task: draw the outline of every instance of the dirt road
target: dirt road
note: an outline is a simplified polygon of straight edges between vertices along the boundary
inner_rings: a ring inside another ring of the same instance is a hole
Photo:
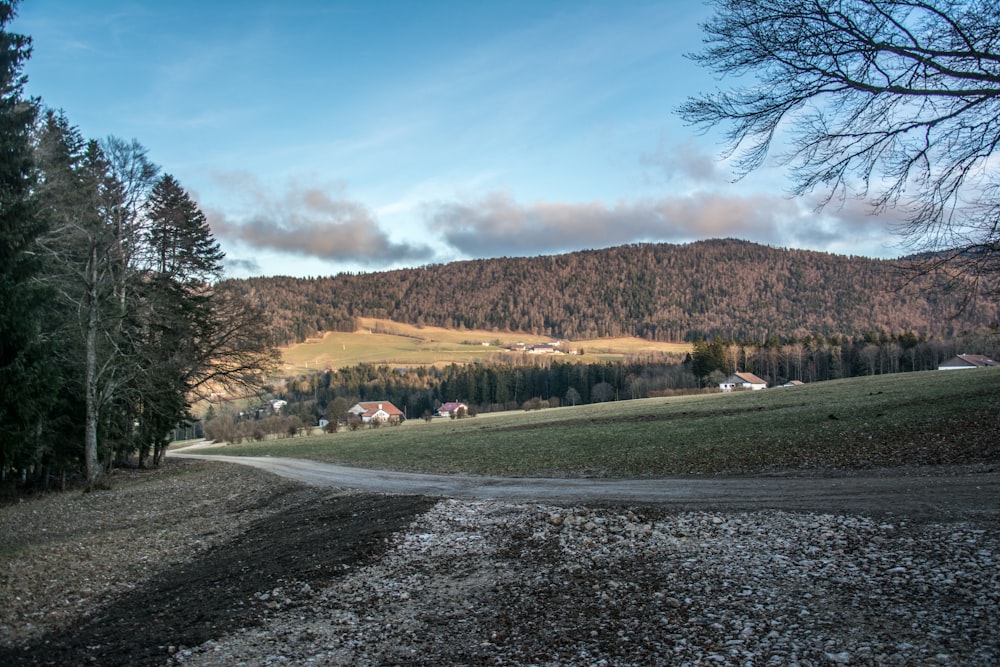
[[[102,493],[56,495],[0,508],[0,600],[0,665],[73,665],[223,667],[234,665],[318,664],[369,667],[393,664],[622,665],[719,664],[998,665],[1000,476],[996,465],[732,478],[641,479],[517,479],[385,472],[278,458],[215,457],[203,462],[172,452],[160,470],[119,471],[117,487]]]
[[[315,486],[336,487],[361,491],[484,500],[490,499],[555,503],[660,505],[685,510],[751,511],[777,509],[792,511],[860,513],[870,515],[893,514],[919,520],[996,520],[1000,513],[1000,472],[992,466],[915,468],[772,476],[639,479],[575,478],[509,478],[467,475],[435,475],[355,468],[308,460],[273,457],[250,457],[203,455],[173,451],[169,456],[199,458],[247,465]]]

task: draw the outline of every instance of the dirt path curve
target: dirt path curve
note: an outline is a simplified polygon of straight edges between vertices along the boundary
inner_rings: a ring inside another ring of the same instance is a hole
[[[355,468],[302,459],[206,455],[172,452],[168,455],[248,465],[315,486],[337,487],[359,491],[473,499],[494,499],[561,504],[624,504],[669,506],[684,510],[753,511],[764,509],[832,513],[891,514],[922,520],[1000,520],[1000,472],[993,467],[969,468],[938,467],[777,476],[637,479],[551,478],[511,478],[465,475],[439,475]]]

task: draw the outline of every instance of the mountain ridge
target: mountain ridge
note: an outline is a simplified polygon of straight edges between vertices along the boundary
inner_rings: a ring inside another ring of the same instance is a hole
[[[765,341],[773,337],[854,335],[880,331],[949,336],[962,329],[988,326],[1000,320],[1000,305],[984,301],[956,315],[957,306],[934,277],[915,273],[912,259],[887,260],[806,250],[776,248],[736,239],[714,239],[686,244],[634,244],[553,255],[468,260],[372,273],[311,278],[265,277],[228,280],[271,313],[270,327],[276,344],[289,344],[326,331],[353,331],[360,317],[384,318],[410,324],[501,331],[516,331],[576,340],[630,335],[657,341],[686,341],[717,336],[735,340]]]

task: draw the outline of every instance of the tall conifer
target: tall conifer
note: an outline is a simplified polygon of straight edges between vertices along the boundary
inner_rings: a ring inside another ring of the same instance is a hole
[[[0,2],[0,476],[6,477],[11,470],[22,469],[35,457],[34,437],[46,403],[45,377],[46,371],[46,355],[40,332],[42,297],[34,279],[39,270],[38,258],[32,251],[32,243],[43,231],[44,227],[35,210],[31,197],[31,155],[30,132],[36,116],[36,105],[23,97],[24,77],[21,70],[31,51],[31,38],[6,31],[7,26],[15,14],[16,2]]]

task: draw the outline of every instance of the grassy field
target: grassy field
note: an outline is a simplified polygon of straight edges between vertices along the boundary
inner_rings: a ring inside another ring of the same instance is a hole
[[[384,363],[398,365],[441,365],[453,363],[461,364],[490,359],[502,354],[505,347],[518,343],[531,344],[551,342],[551,338],[527,334],[420,327],[384,320],[362,318],[360,330],[351,333],[333,332],[284,349],[282,355],[286,370],[295,371],[345,367],[362,363]],[[686,343],[660,343],[634,338],[614,338],[571,342],[566,347],[585,351],[583,356],[564,356],[559,359],[584,361],[607,360],[621,360],[631,355],[664,353],[681,354],[691,351],[691,345]]]
[[[462,420],[411,421],[399,426],[206,449],[205,453],[299,457],[366,467],[433,472],[457,472],[519,476],[595,476],[624,477],[869,467],[1000,461],[1000,368],[945,372],[939,371],[858,378],[762,391],[637,400],[527,412],[488,414]]]

